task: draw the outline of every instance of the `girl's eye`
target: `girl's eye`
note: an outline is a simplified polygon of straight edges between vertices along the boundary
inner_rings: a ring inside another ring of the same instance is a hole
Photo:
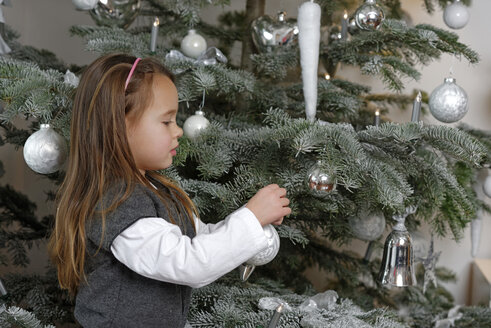
[[[165,125],[168,125],[174,122],[172,121],[163,121],[165,122],[161,122]]]

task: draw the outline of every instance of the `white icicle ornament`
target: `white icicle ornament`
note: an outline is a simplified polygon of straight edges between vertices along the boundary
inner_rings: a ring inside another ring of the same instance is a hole
[[[321,8],[317,3],[311,2],[305,2],[299,7],[298,18],[300,57],[302,72],[303,90],[305,101],[306,116],[309,121],[314,121],[316,116],[317,94],[317,76],[319,56],[320,28]]]
[[[23,153],[26,164],[35,172],[43,174],[49,174],[58,171],[63,165],[67,157],[68,150],[65,139],[51,128],[49,124],[41,124],[40,130],[32,134],[26,141],[24,145]]]

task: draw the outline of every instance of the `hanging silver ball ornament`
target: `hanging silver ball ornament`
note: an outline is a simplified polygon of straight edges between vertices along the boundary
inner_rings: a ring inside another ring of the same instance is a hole
[[[58,171],[63,165],[67,157],[68,150],[65,139],[51,128],[49,124],[41,124],[40,129],[31,135],[26,141],[24,145],[23,154],[26,164],[35,172],[43,174],[49,174]]]
[[[276,19],[274,19],[267,15],[258,17],[251,23],[252,37],[253,42],[258,51],[262,53],[275,51],[274,50],[279,47],[288,47],[297,44],[299,30],[296,20],[291,18],[287,19],[286,16],[286,12],[278,12]]]
[[[454,2],[446,7],[443,14],[443,18],[445,23],[449,28],[456,29],[460,29],[466,26],[469,20],[470,15],[467,7],[459,0],[455,0]]]
[[[335,182],[332,176],[324,171],[322,168],[322,161],[318,161],[308,172],[308,177],[307,177],[309,189],[313,191],[316,194],[326,194],[335,190],[336,186]]]
[[[355,35],[359,33],[360,32],[360,28],[357,27],[355,16],[351,16],[349,19],[348,24],[348,33],[351,35]]]
[[[94,9],[97,4],[99,0],[72,0],[72,1],[75,6],[77,10],[85,10],[83,11]]]
[[[430,111],[435,118],[440,121],[446,123],[452,123],[458,121],[464,117],[468,110],[468,98],[465,90],[456,84],[456,80],[453,78],[445,78],[444,83],[436,88],[431,94],[429,100],[429,105]]]
[[[280,239],[278,234],[275,228],[271,225],[265,225],[263,229],[267,239],[267,247],[263,250],[248,260],[245,264],[257,266],[264,265],[272,261],[276,256],[279,250],[280,246]]]
[[[491,197],[491,175],[488,175],[485,180],[483,186],[483,192],[484,192],[486,196]]]
[[[373,241],[378,239],[382,234],[385,228],[386,223],[384,215],[381,213],[371,213],[367,215],[362,214],[354,217],[349,217],[349,224],[352,232],[356,238],[366,241]]]
[[[96,24],[100,26],[117,27],[125,29],[130,26],[137,16],[140,9],[140,0],[99,0],[96,6],[91,10],[89,12]]]
[[[205,129],[208,127],[210,122],[205,118],[204,113],[203,111],[199,110],[195,112],[195,114],[187,118],[183,126],[184,135],[191,139],[194,139],[200,133]]]
[[[205,39],[193,29],[191,29],[186,36],[182,39],[181,44],[181,49],[184,54],[189,57],[197,59],[200,55],[202,53],[207,49],[207,43]]]
[[[376,2],[376,0],[365,0],[365,3],[359,7],[356,11],[354,16],[355,18],[355,22],[358,27],[363,30],[378,30],[384,19],[385,15],[383,10]]]

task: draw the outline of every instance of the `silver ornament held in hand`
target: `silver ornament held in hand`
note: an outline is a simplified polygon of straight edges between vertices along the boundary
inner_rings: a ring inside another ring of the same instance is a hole
[[[299,30],[295,19],[286,19],[286,12],[278,12],[276,20],[267,15],[259,17],[253,21],[251,25],[252,35],[252,40],[258,51],[262,53],[274,51],[277,47],[288,47],[297,43],[298,34]]]
[[[322,170],[322,161],[318,161],[308,172],[308,186],[310,190],[317,194],[325,194],[335,190],[336,186],[335,182],[332,176]]]
[[[267,239],[267,247],[247,261],[246,264],[251,265],[257,266],[264,265],[270,262],[274,259],[278,252],[280,247],[280,241],[279,236],[275,228],[271,225],[265,225],[263,229]]]
[[[446,123],[452,123],[458,121],[464,117],[468,110],[468,98],[465,90],[456,84],[456,80],[453,78],[445,78],[444,83],[436,88],[431,94],[429,100],[429,105],[430,111],[435,118],[440,121]]]
[[[49,124],[41,124],[40,129],[31,135],[26,141],[24,145],[23,153],[26,164],[35,172],[43,174],[49,174],[58,171],[63,165],[67,157],[68,150],[65,139],[51,128]]]
[[[187,118],[183,126],[184,136],[185,134],[188,138],[192,139],[196,138],[199,134],[200,133],[209,126],[209,121],[205,118],[204,113],[203,111],[199,110],[195,112],[195,114]]]
[[[125,29],[130,26],[137,16],[140,9],[140,0],[105,0],[98,2],[96,7],[89,12],[96,24],[100,26],[117,27]]]
[[[365,0],[365,3],[359,7],[356,11],[354,16],[356,24],[360,29],[365,30],[377,30],[381,25],[385,17],[384,11],[376,2],[376,0]]]

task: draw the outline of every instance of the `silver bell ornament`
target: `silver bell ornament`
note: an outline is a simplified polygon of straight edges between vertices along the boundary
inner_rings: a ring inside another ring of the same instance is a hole
[[[49,124],[41,124],[40,129],[31,135],[26,141],[24,145],[23,154],[26,164],[35,172],[43,174],[49,174],[58,171],[63,165],[67,157],[68,150],[65,139],[51,128]]]
[[[486,196],[491,197],[491,174],[489,174],[486,178],[483,184],[483,192],[484,192]]]
[[[209,126],[209,121],[205,118],[204,113],[203,111],[199,110],[197,111],[196,111],[194,115],[188,117],[184,123],[183,128],[184,135],[191,139],[193,139],[198,136],[199,132],[200,133]]]
[[[378,30],[384,19],[385,15],[383,10],[376,2],[376,0],[365,0],[365,3],[359,7],[356,11],[354,15],[356,24],[360,29],[365,30]]]
[[[326,194],[330,192],[335,190],[336,184],[331,174],[325,172],[322,167],[323,165],[322,161],[317,161],[315,165],[311,167],[309,171],[307,176],[308,186],[310,190],[317,194]]]
[[[252,257],[247,261],[239,267],[241,280],[246,281],[250,276],[254,270],[256,266],[264,265],[272,261],[276,256],[279,250],[280,246],[280,239],[278,234],[275,228],[271,225],[267,225],[263,227],[265,235],[267,239],[267,247]]]
[[[130,26],[137,16],[140,9],[140,0],[100,0],[95,7],[89,13],[98,26],[118,27],[125,29]]]
[[[207,43],[204,37],[199,34],[193,29],[191,29],[186,36],[182,39],[181,44],[181,51],[187,56],[196,59],[207,49]]]
[[[390,285],[400,287],[411,286],[416,284],[416,279],[414,267],[414,255],[411,236],[404,224],[405,218],[410,214],[415,213],[416,207],[406,209],[406,214],[401,215],[397,215],[393,217],[398,223],[393,227],[393,231],[387,236],[384,247],[383,257],[379,274],[379,281],[384,285]]]
[[[382,234],[385,228],[386,221],[384,215],[381,213],[370,213],[366,211],[360,211],[359,215],[349,218],[349,223],[351,230],[355,237],[361,240],[368,241],[373,241],[378,239]]]
[[[460,29],[466,26],[469,20],[470,16],[468,9],[460,0],[454,0],[452,4],[447,5],[443,13],[443,18],[445,23],[449,28],[456,29]]]
[[[468,97],[464,89],[457,85],[454,78],[449,77],[444,79],[444,83],[436,88],[431,94],[429,98],[429,105],[430,111],[435,118],[440,121],[446,123],[452,123],[458,121],[464,117],[468,110]]]
[[[97,4],[99,0],[72,0],[72,1],[75,6],[77,10],[85,10],[83,11],[94,9]]]
[[[251,23],[252,37],[253,42],[258,51],[262,53],[275,51],[274,50],[279,47],[288,47],[296,44],[297,42],[299,32],[296,20],[291,18],[287,19],[286,16],[286,12],[280,11],[275,19],[267,15],[258,17]]]

